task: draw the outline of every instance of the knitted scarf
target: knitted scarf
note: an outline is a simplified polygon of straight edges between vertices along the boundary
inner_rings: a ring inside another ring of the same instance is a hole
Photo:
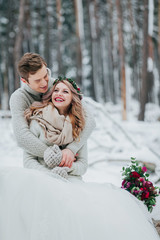
[[[65,117],[64,115],[60,115],[58,111],[51,102],[50,104],[43,108],[38,109],[36,110],[31,118],[32,119],[37,120],[40,125],[44,129],[45,135],[46,138],[49,143],[53,143],[59,145],[59,146],[68,144],[72,142],[73,141],[72,130],[72,125],[69,116]]]

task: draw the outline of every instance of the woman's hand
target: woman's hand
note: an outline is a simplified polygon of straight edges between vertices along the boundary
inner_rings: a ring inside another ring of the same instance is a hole
[[[62,167],[67,167],[71,168],[74,161],[76,161],[76,156],[74,156],[73,152],[69,149],[63,149],[62,152],[62,160],[59,166]]]

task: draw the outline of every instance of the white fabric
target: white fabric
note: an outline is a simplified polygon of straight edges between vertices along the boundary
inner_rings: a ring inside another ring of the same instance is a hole
[[[0,168],[0,239],[5,240],[81,240],[159,240],[158,235],[152,224],[146,218],[142,210],[127,191],[117,188],[110,184],[82,183],[75,183],[65,182],[53,178],[35,170],[16,168]]]
[[[155,220],[159,220],[160,222],[160,196],[156,197],[156,205],[157,206],[153,207],[153,211],[151,213],[151,217]]]

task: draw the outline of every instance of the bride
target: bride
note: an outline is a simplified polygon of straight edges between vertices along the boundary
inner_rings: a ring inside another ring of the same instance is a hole
[[[72,79],[59,79],[55,81],[50,96],[41,103],[34,103],[25,113],[27,119],[30,123],[30,127],[34,134],[47,143],[50,147],[43,160],[26,152],[24,154],[24,163],[27,168],[0,168],[0,239],[5,240],[62,240],[66,239],[75,240],[95,240],[99,239],[104,240],[108,239],[113,240],[119,239],[126,240],[155,240],[159,238],[146,207],[138,200],[126,191],[107,183],[102,184],[94,183],[85,183],[80,180],[87,168],[87,159],[86,144],[79,151],[73,162],[62,160],[61,150],[74,139],[78,140],[83,129],[84,125],[84,113],[81,107],[81,101],[75,101],[75,96],[81,99],[80,91],[76,84]],[[52,159],[48,158],[51,152],[55,154]]]

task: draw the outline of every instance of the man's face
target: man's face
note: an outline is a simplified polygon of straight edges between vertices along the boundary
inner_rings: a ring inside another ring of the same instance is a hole
[[[34,74],[29,74],[28,81],[29,82],[25,81],[25,83],[29,85],[29,87],[37,92],[42,93],[43,93],[47,92],[48,88],[48,82],[49,80],[48,73],[47,69],[45,65],[43,65],[41,69],[40,69]]]

